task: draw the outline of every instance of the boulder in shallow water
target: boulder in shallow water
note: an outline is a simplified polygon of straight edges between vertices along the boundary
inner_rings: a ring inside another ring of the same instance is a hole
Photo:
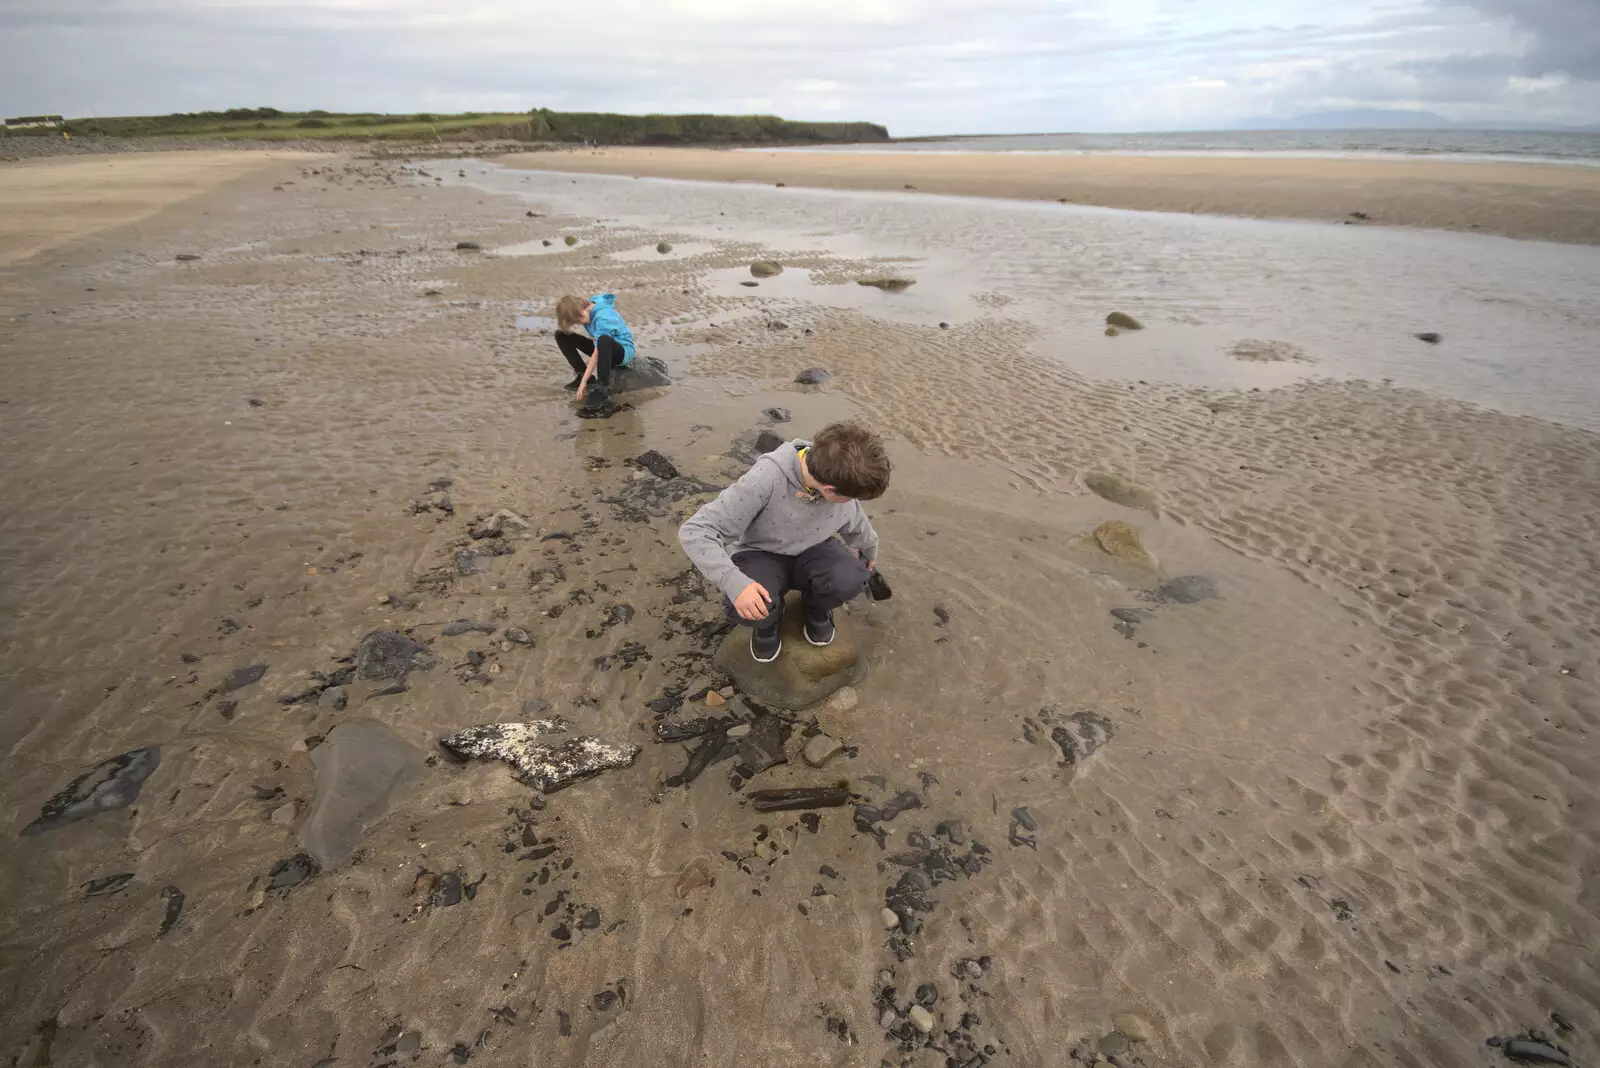
[[[713,659],[713,667],[731,678],[740,693],[768,707],[785,710],[805,709],[821,702],[844,686],[859,686],[867,671],[848,618],[843,612],[836,613],[837,636],[831,645],[818,648],[807,643],[802,631],[803,612],[797,595],[790,597],[784,616],[782,650],[776,661],[768,664],[757,663],[750,654],[751,628],[739,626],[729,633]]]
[[[782,265],[774,261],[766,260],[758,260],[750,264],[750,273],[757,278],[768,278],[781,274],[783,269]]]
[[[324,870],[337,866],[354,850],[365,827],[384,813],[394,792],[420,774],[424,764],[420,753],[386,726],[371,720],[355,719],[335,726],[310,755],[316,770],[316,788],[311,810],[299,836],[302,849]]]
[[[1155,567],[1155,560],[1142,545],[1136,527],[1124,521],[1113,520],[1100,524],[1093,532],[1094,540],[1104,552],[1124,563],[1144,567]]]
[[[641,355],[629,364],[615,369],[612,375],[611,390],[612,394],[641,389],[663,387],[671,384],[671,380],[666,364],[658,358]]]
[[[126,807],[138,798],[143,782],[160,766],[161,747],[147,747],[128,752],[106,760],[75,779],[45,803],[39,816],[21,831],[22,836],[34,836],[100,813]]]
[[[1143,330],[1143,324],[1135,318],[1120,311],[1115,311],[1108,314],[1105,319],[1106,325],[1124,330]]]
[[[1154,513],[1157,509],[1155,497],[1148,491],[1116,475],[1097,473],[1085,476],[1085,486],[1092,492],[1104,499],[1122,506]]]

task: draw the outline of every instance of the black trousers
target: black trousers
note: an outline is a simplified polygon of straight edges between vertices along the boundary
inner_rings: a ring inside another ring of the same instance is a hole
[[[555,331],[555,338],[562,354],[578,376],[583,374],[588,358],[594,354],[597,343],[589,337],[577,334]],[[621,344],[611,337],[602,335],[598,343],[600,354],[593,377],[609,388],[613,370],[622,364],[626,354]]]
[[[741,625],[763,627],[780,621],[785,594],[791,590],[798,590],[806,607],[830,612],[864,591],[868,578],[868,571],[857,555],[835,539],[829,539],[794,556],[789,556],[757,550],[746,550],[734,554],[732,560],[739,570],[766,589],[772,598],[772,606],[767,617],[759,621],[749,621],[740,616],[730,600],[723,598],[726,618]]]

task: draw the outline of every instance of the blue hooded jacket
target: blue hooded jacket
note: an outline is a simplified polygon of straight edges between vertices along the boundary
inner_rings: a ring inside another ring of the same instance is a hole
[[[623,366],[630,364],[635,359],[636,351],[631,331],[615,308],[615,294],[603,293],[590,297],[594,305],[587,328],[590,336],[597,341],[601,336],[610,336],[620,344],[624,352]]]

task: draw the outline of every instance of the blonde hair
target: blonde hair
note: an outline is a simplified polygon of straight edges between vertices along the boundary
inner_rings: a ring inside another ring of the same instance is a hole
[[[574,327],[580,325],[582,318],[590,303],[587,298],[571,295],[565,295],[559,300],[556,306],[557,329],[562,332],[571,332]]]

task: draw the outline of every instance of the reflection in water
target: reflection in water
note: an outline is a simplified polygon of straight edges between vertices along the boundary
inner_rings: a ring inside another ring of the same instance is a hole
[[[967,313],[1023,321],[1034,332],[1037,352],[1092,376],[1165,380],[1216,386],[1274,386],[1316,375],[1384,380],[1510,412],[1600,428],[1600,378],[1593,339],[1600,334],[1600,248],[1521,241],[1472,234],[1114,210],[1059,204],[889,193],[770,188],[747,185],[491,171],[473,183],[531,197],[557,210],[636,228],[763,244],[782,254],[808,251],[852,258],[904,257],[919,285],[899,295],[824,285],[793,293],[800,281],[768,280],[748,291],[891,316],[915,307],[911,322],[958,321]],[[1307,362],[1251,363],[1233,358],[1228,349],[1244,338],[1299,347]],[[1113,309],[1133,313],[1148,326],[1143,332],[1104,337],[1104,315]],[[1432,331],[1444,335],[1441,345],[1426,345],[1412,335]]]

